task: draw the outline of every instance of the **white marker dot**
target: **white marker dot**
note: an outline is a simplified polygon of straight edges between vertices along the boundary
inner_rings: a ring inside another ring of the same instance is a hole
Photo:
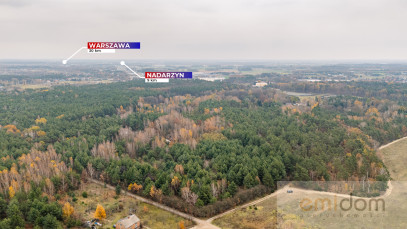
[[[64,65],[67,64],[67,60],[63,60],[62,62]]]
[[[125,65],[125,62],[123,61],[120,62],[121,65]]]

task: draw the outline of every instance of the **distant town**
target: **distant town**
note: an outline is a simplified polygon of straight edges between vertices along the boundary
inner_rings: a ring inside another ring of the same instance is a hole
[[[252,83],[254,86],[261,87],[267,85],[268,81],[261,81],[262,76],[266,77],[271,76],[284,76],[278,80],[284,82],[284,78],[307,82],[352,81],[379,81],[403,83],[407,83],[407,65],[403,64],[338,64],[334,65],[298,64],[258,64],[254,63],[196,64],[192,63],[186,64],[180,64],[166,63],[158,64],[129,62],[132,68],[141,74],[150,71],[192,71],[194,79],[209,81],[221,81],[231,78],[238,78],[256,76]],[[77,61],[73,62],[68,65],[62,65],[58,62],[26,62],[22,61],[18,62],[10,62],[4,61],[0,63],[0,90],[5,91],[19,89],[28,89],[45,88],[58,85],[77,85],[107,83],[127,81],[132,79],[132,73],[123,67],[113,61],[104,61],[100,63],[89,61]]]

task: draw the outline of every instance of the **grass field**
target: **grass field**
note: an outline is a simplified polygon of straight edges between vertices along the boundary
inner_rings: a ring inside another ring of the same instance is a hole
[[[407,160],[407,138],[402,140],[394,143],[386,147],[381,150],[380,151],[381,156],[385,163],[385,164],[389,171],[393,180],[398,181],[407,181],[407,168],[406,164]]]
[[[300,191],[300,192],[278,194],[278,210],[286,212],[301,218],[311,228],[336,228],[340,229],[345,228],[386,228],[391,218],[389,214],[391,212],[396,212],[395,205],[388,203],[390,199],[385,199],[386,203],[385,210],[379,207],[379,211],[369,211],[368,209],[369,204],[368,200],[361,200],[356,203],[359,209],[355,208],[355,201],[360,199],[354,198],[352,200],[352,205],[353,207],[348,210],[344,210],[339,207],[342,200],[346,201],[343,205],[344,209],[349,207],[349,198],[345,198],[340,196],[336,196],[320,193],[305,193]],[[310,205],[303,208],[301,207],[304,200],[309,200]],[[323,208],[321,200],[326,201]],[[374,210],[375,203],[372,204]],[[329,200],[331,204],[327,204]],[[363,203],[360,201],[366,201]]]
[[[273,228],[276,224],[276,198],[270,198],[257,205],[237,210],[231,213],[213,221],[213,225],[214,224],[222,228],[226,228],[230,229],[235,228]]]
[[[213,221],[212,223],[222,228],[227,229],[250,229],[265,228],[269,229],[276,228],[308,228],[305,222],[301,218],[294,214],[290,214],[286,212],[282,211],[277,211],[277,200],[274,196],[264,201],[259,204],[239,209],[231,213]]]
[[[74,205],[75,213],[86,220],[92,220],[97,204],[101,204],[105,209],[107,217],[103,223],[103,228],[113,228],[113,225],[120,219],[126,216],[130,213],[130,209],[134,209],[136,214],[140,219],[143,225],[149,228],[178,228],[179,222],[184,221],[186,228],[193,226],[192,222],[173,214],[151,205],[143,203],[130,197],[121,194],[117,199],[116,197],[115,191],[105,188],[93,183],[87,183],[82,188],[82,189],[75,192],[76,199],[78,199]],[[81,193],[86,191],[89,197],[84,198]]]

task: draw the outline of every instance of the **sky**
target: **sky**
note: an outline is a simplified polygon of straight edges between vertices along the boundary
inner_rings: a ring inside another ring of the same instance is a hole
[[[163,59],[174,60],[178,59],[211,60],[221,59],[242,60],[407,60],[407,1],[403,0],[170,0],[40,0],[0,0],[0,59],[50,59],[63,60],[91,41],[132,41],[141,42],[141,50],[121,50],[113,54],[88,54],[84,50],[74,57],[80,59]]]

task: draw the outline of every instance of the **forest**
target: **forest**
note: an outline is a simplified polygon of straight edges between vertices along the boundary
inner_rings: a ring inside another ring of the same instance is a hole
[[[362,180],[383,181],[390,179],[386,166],[375,151],[380,145],[407,135],[406,84],[341,82],[333,83],[304,82],[274,83],[261,89],[232,81],[212,82],[193,80],[179,80],[163,85],[146,84],[138,79],[128,82],[79,86],[61,86],[45,89],[16,90],[11,92],[1,92],[0,103],[0,228],[22,228],[26,225],[42,228],[54,228],[64,225],[70,227],[79,226],[84,220],[69,207],[76,199],[72,192],[91,179],[99,180],[199,217],[208,217],[225,211],[235,206],[274,191],[277,187],[277,181],[358,181]],[[288,95],[281,90],[330,94],[330,96],[311,96],[303,98]]]

